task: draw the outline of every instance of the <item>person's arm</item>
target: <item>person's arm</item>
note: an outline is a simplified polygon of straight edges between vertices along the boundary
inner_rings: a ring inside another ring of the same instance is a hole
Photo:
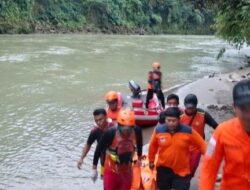
[[[160,75],[159,80],[160,78],[160,85],[162,82],[162,72],[160,70]]]
[[[143,139],[142,132],[141,128],[137,126],[136,125],[134,129],[135,131],[136,139],[137,153],[138,158],[141,158],[142,154]]]
[[[96,131],[94,130],[92,130],[87,140],[87,142],[84,147],[83,147],[81,156],[78,162],[77,163],[78,170],[79,168],[80,170],[83,163],[84,158],[85,158],[88,153],[90,149],[92,144],[93,144],[96,139]]]
[[[152,84],[153,80],[152,76],[152,72],[151,70],[148,74],[148,83]]]
[[[194,130],[192,130],[191,137],[191,141],[192,141],[191,143],[198,148],[199,148],[202,154],[205,154],[206,150],[206,144],[202,137]]]
[[[81,156],[77,163],[78,170],[79,168],[80,170],[83,163],[83,161],[89,151],[91,147],[92,146],[90,146],[87,144],[86,143],[84,147],[83,147]]]
[[[215,132],[211,138],[208,145],[207,151],[203,160],[202,166],[201,169],[201,176],[199,186],[199,190],[214,190],[214,187],[218,171],[222,160],[224,155],[223,151],[223,147],[221,141],[220,130],[219,128],[215,130]]]
[[[209,113],[205,111],[205,123],[212,127],[213,129],[217,129],[215,128],[219,125],[218,124],[214,119]]]
[[[105,132],[100,140],[100,141],[97,146],[94,154],[93,165],[93,169],[96,169],[97,167],[98,162],[101,155],[103,151],[107,151],[106,150],[112,143],[115,135],[116,129],[114,128],[112,128],[110,129]]]
[[[156,129],[155,129],[152,135],[150,140],[148,153],[149,163],[152,163],[150,164],[154,163],[155,159],[155,156],[158,150],[157,140],[156,135]]]

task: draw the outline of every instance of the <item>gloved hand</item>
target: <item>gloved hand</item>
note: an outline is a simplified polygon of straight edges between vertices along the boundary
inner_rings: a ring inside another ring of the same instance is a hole
[[[149,167],[152,171],[154,168],[155,167],[153,162],[149,163]]]
[[[94,183],[96,182],[94,181],[96,181],[98,176],[98,172],[97,169],[93,169],[92,171],[91,178]]]

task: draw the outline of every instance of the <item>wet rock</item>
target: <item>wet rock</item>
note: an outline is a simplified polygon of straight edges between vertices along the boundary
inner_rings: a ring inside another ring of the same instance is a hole
[[[214,78],[215,76],[215,72],[211,74],[207,77],[210,78]]]
[[[214,118],[218,123],[220,123],[229,119],[233,117],[234,117],[234,113],[233,108],[231,105],[216,105],[212,104],[207,106],[207,110]]]
[[[232,114],[232,115],[234,114],[233,107],[234,106],[228,105],[208,105],[207,108],[209,111],[215,112],[219,112],[227,114]]]

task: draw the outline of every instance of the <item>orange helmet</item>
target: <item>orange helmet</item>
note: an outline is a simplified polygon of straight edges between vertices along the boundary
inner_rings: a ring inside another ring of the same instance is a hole
[[[118,95],[117,92],[113,91],[109,91],[107,94],[106,92],[105,99],[107,101],[117,100],[118,99]]]
[[[129,126],[133,127],[135,124],[135,117],[134,112],[128,109],[121,109],[118,114],[117,119],[117,123],[123,126]]]
[[[154,62],[152,65],[153,68],[160,68],[160,66],[161,66],[159,62]]]

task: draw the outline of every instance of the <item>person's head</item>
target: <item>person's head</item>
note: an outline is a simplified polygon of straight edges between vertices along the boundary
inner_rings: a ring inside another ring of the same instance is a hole
[[[109,91],[105,96],[105,100],[109,107],[112,111],[116,111],[118,108],[118,93],[114,91]]]
[[[236,84],[233,89],[233,100],[235,113],[236,115],[240,120],[244,126],[244,128],[248,131],[246,132],[250,132],[250,80],[243,80]]]
[[[189,115],[193,115],[197,112],[197,108],[198,100],[196,95],[192,94],[188,94],[185,98],[184,100],[185,112],[185,113]]]
[[[117,120],[118,126],[118,128],[122,135],[126,137],[130,136],[133,129],[135,125],[135,117],[134,112],[128,109],[121,109],[118,114]]]
[[[180,117],[181,113],[179,109],[180,108],[174,107],[169,107],[171,108],[167,108],[165,112],[165,122],[168,127],[171,131],[173,131],[177,129],[180,123]]]
[[[152,65],[153,70],[160,70],[161,65],[160,64],[159,62],[154,62]]]
[[[167,106],[170,107],[178,107],[179,105],[179,96],[175,94],[170,94],[169,96],[168,94],[167,101]]]
[[[107,114],[105,109],[101,108],[97,109],[96,108],[93,112],[93,114],[95,122],[96,123],[98,127],[103,128],[106,126],[107,122]]]
[[[172,131],[176,130],[177,128],[180,124],[180,117],[181,113],[179,108],[175,107],[169,107],[171,108],[167,108],[165,112],[165,122],[169,129]]]

